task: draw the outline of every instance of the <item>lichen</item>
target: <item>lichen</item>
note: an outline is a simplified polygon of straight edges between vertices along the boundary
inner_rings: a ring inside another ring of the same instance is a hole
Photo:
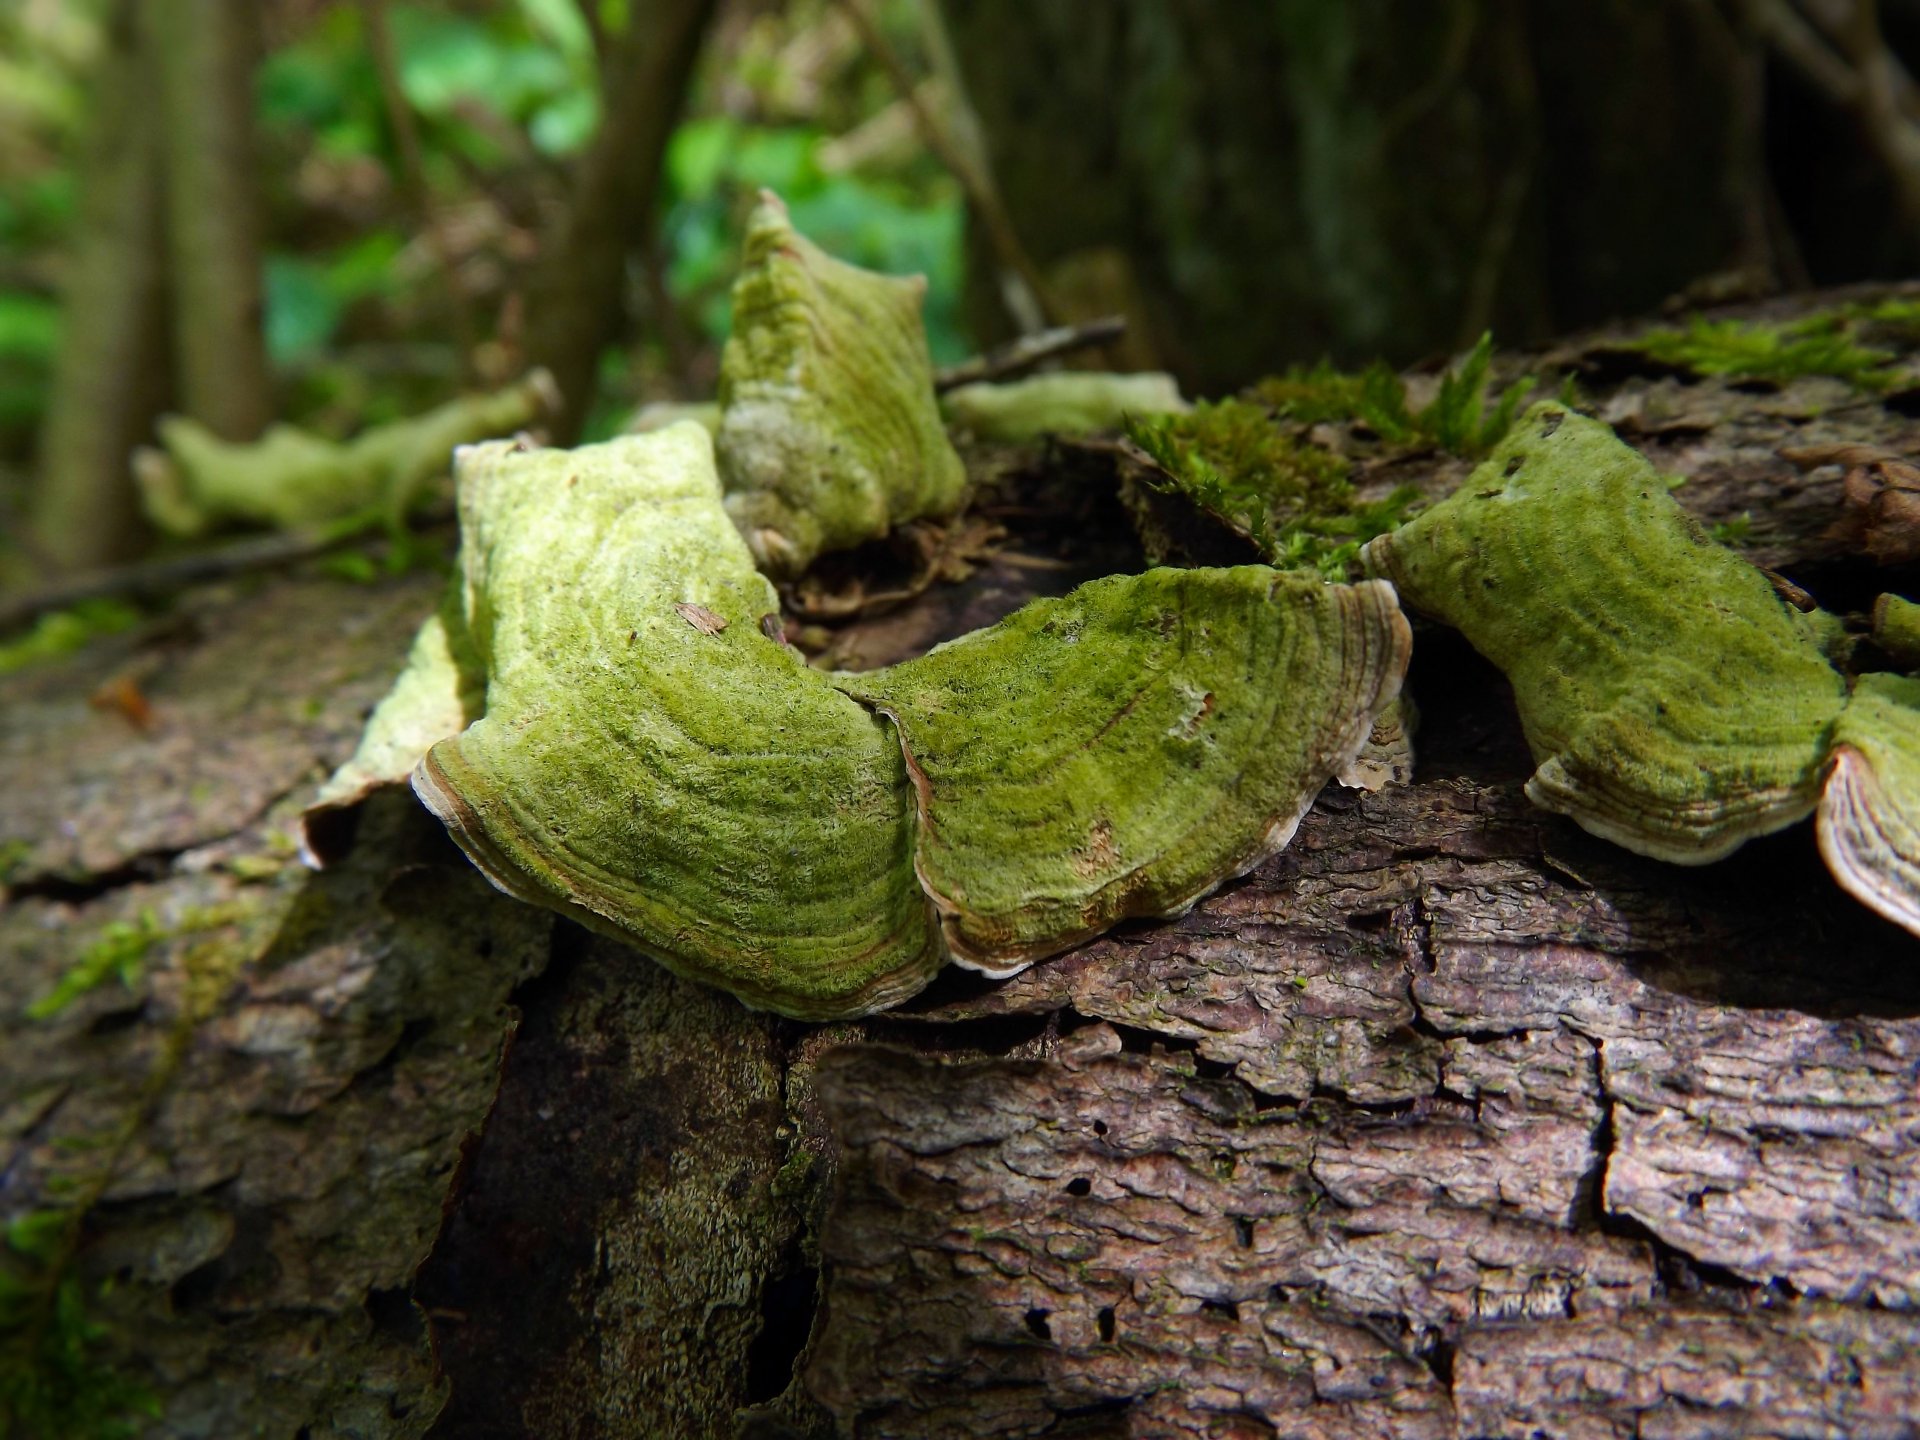
[[[940,419],[921,311],[926,281],[867,272],[833,258],[794,229],[779,198],[764,191],[746,233],[742,270],[733,289],[733,329],[723,350],[717,452],[728,495],[727,507],[761,567],[781,577],[798,574],[822,551],[857,545],[911,519],[951,515],[964,497],[965,472]]]
[[[1818,627],[1784,603],[1764,574],[1710,540],[1678,506],[1651,465],[1603,425],[1550,402],[1534,406],[1502,445],[1447,499],[1365,549],[1369,571],[1392,580],[1407,603],[1461,630],[1511,680],[1527,740],[1539,767],[1526,787],[1529,798],[1632,850],[1681,863],[1704,863],[1810,814],[1818,797],[1829,731],[1846,699],[1846,686],[1821,652]]]

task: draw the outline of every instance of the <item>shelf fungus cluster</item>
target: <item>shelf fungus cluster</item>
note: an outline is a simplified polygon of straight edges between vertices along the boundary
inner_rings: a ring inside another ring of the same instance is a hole
[[[404,775],[479,867],[502,889],[625,939],[680,974],[723,987],[751,1004],[810,1019],[866,1013],[906,999],[949,958],[1003,975],[1129,916],[1173,914],[1282,846],[1325,781],[1351,768],[1401,685],[1410,639],[1389,585],[1330,586],[1260,568],[1152,572],[1097,581],[890,670],[833,677],[810,668],[763,623],[778,602],[727,510],[707,431],[685,423],[569,452],[501,441],[462,449],[457,464],[462,550],[452,597],[424,628],[407,667],[313,817]]]
[[[1682,864],[1706,863],[1819,810],[1823,852],[1843,887],[1874,909],[1920,934],[1920,686],[1893,677],[1866,675],[1852,688],[1825,653],[1832,619],[1789,607],[1767,576],[1709,537],[1681,510],[1652,466],[1602,424],[1550,403],[1535,406],[1455,494],[1364,549],[1368,571],[1392,581],[1407,604],[1458,629],[1508,676],[1537,769],[1525,787],[1532,801],[1636,852]]]

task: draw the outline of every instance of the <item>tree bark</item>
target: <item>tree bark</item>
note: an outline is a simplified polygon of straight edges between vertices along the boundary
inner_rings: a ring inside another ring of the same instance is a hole
[[[1370,796],[1330,787],[1284,853],[1176,921],[1133,926],[998,985],[952,970],[910,1006],[856,1025],[808,1026],[759,1015],[489,890],[403,791],[369,805],[350,862],[317,877],[290,867],[283,827],[389,677],[437,581],[354,587],[290,578],[247,596],[207,592],[169,625],[0,682],[0,849],[11,885],[0,918],[0,1130],[6,1219],[90,1200],[72,1264],[104,1329],[87,1353],[158,1397],[157,1435],[736,1436],[1916,1436],[1920,1420],[1920,944],[1840,894],[1802,826],[1697,870],[1634,858],[1527,803],[1529,763],[1503,682],[1450,633],[1423,626],[1409,682],[1424,712],[1415,784]],[[1888,583],[1829,531],[1844,502],[1840,466],[1801,470],[1781,452],[1845,440],[1920,450],[1914,391],[1867,397],[1820,379],[1769,388],[1653,373],[1603,335],[1501,365],[1579,367],[1593,408],[1684,482],[1674,493],[1706,521],[1751,513],[1755,555],[1845,610]],[[867,664],[986,622],[1037,593],[1136,562],[1104,457],[1039,450],[974,455],[979,512],[1016,529],[969,577],[842,633]],[[139,968],[37,1021],[24,1012],[117,921],[153,934]],[[1464,466],[1424,455],[1362,474],[1363,487],[1451,486]],[[86,700],[120,678],[141,687],[150,728]],[[40,1279],[25,1258],[0,1251],[0,1272]]]
[[[619,332],[624,306],[625,272],[630,254],[641,241],[657,194],[666,145],[678,120],[715,0],[647,0],[631,7],[626,28],[603,68],[601,123],[576,173],[568,207],[547,236],[527,292],[527,346],[529,361],[552,372],[565,402],[553,430],[563,444],[577,437],[591,409],[601,352]]]
[[[42,439],[31,516],[35,548],[50,569],[73,572],[127,558],[136,551],[145,533],[127,460],[133,448],[146,440],[169,395],[159,129],[154,122],[159,87],[144,35],[148,15],[141,0],[121,0],[106,31],[107,48],[100,58],[92,130],[79,170],[82,210],[64,290],[62,337]]]
[[[175,313],[173,337],[183,411],[229,441],[256,438],[272,416],[271,385],[264,338],[258,173],[253,136],[253,72],[258,48],[257,7],[246,0],[149,0],[152,36],[161,79],[161,117],[166,158],[168,247]]]

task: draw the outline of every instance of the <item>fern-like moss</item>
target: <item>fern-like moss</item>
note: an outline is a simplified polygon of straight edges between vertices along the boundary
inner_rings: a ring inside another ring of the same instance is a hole
[[[1341,372],[1324,361],[1311,368],[1296,368],[1256,383],[1248,393],[1251,400],[1270,409],[1277,418],[1300,424],[1338,423],[1362,425],[1387,445],[1412,449],[1436,448],[1467,458],[1478,458],[1503,439],[1534,382],[1528,376],[1507,387],[1489,406],[1493,341],[1486,332],[1464,358],[1443,375],[1437,394],[1425,407],[1410,408],[1403,379],[1381,360],[1355,372]]]
[[[1920,308],[1887,302],[1884,315],[1874,306],[1848,306],[1778,323],[1692,318],[1684,328],[1664,328],[1649,332],[1631,345],[1656,361],[1700,375],[1783,383],[1804,376],[1828,376],[1870,392],[1884,389],[1893,381],[1889,366],[1893,352],[1861,342],[1862,331],[1897,332],[1920,324]]]

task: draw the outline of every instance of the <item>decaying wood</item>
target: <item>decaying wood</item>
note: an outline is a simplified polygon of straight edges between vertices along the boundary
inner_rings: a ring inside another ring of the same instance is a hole
[[[189,597],[170,623],[0,682],[0,850],[12,888],[0,913],[0,1197],[10,1218],[101,1183],[75,1263],[88,1285],[113,1277],[96,1357],[152,1389],[166,1418],[151,1434],[866,1436],[1915,1436],[1920,1422],[1920,946],[1833,887],[1803,826],[1694,871],[1631,857],[1524,801],[1527,758],[1500,679],[1448,632],[1422,629],[1409,682],[1424,711],[1415,784],[1372,796],[1330,788],[1286,852],[1174,923],[1134,926],[998,985],[952,971],[908,1009],[857,1025],[811,1027],[758,1015],[490,891],[403,791],[368,806],[350,862],[319,877],[294,868],[282,835],[308,786],[345,752],[438,588],[433,576],[360,587],[293,577]],[[1842,610],[1912,572],[1875,566],[1834,536],[1847,466],[1797,467],[1784,451],[1845,442],[1920,453],[1905,408],[1802,381],[1768,394],[1635,372],[1600,350],[1581,351],[1597,407],[1684,483],[1674,493],[1711,522],[1750,514],[1755,556]],[[833,644],[875,664],[1130,562],[1109,458],[1041,449],[974,457],[981,511],[1013,532],[1006,548],[900,611],[843,626]],[[132,985],[112,979],[45,1020],[24,1013],[114,921],[155,934]],[[85,699],[115,677],[132,677],[153,710],[149,732]],[[1460,466],[1428,455],[1384,464],[1363,483],[1447,485]]]

